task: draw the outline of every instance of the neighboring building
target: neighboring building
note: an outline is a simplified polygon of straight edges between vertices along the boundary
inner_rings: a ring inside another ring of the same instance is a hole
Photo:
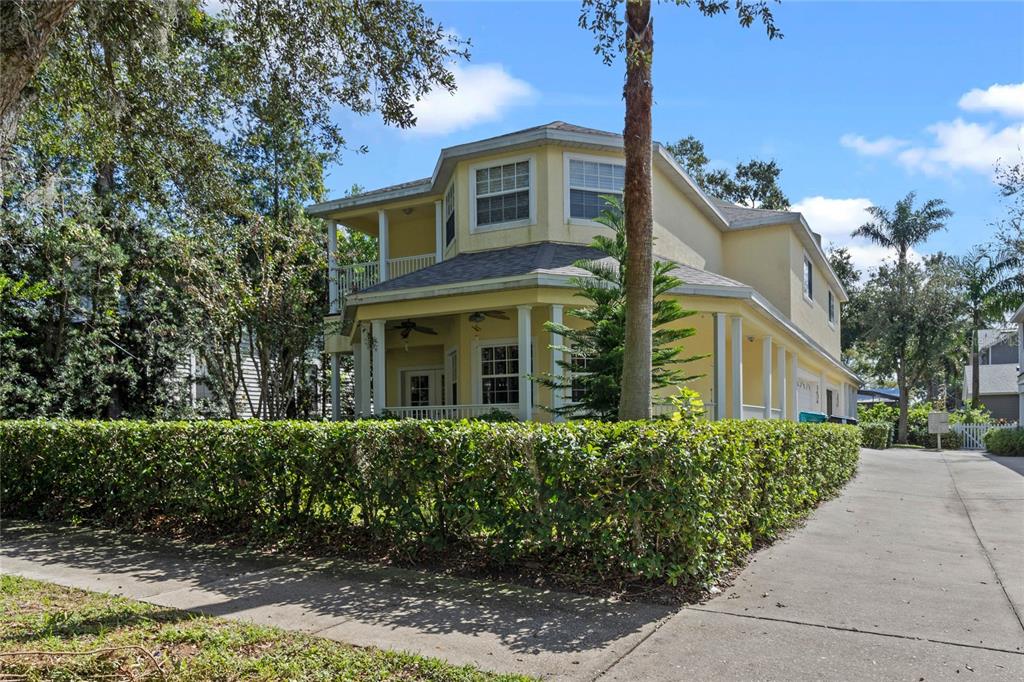
[[[1016,328],[981,330],[977,331],[979,354],[979,401],[997,419],[1013,421],[1018,420],[1020,412],[1019,371],[1020,361],[1020,333]],[[973,396],[973,370],[971,365],[966,365],[964,374],[963,397],[965,404],[969,404]],[[1013,320],[1022,313],[1019,309]]]
[[[861,405],[871,405],[879,403],[894,405],[899,404],[900,393],[898,388],[882,387],[863,387],[859,389],[857,396],[857,402]]]
[[[1018,397],[1018,409],[1017,424],[1024,428],[1024,304],[1016,310],[1010,321],[1017,325],[1018,357],[1017,389]]]
[[[528,377],[556,369],[561,353],[550,348],[562,342],[543,327],[548,320],[576,324],[567,311],[581,304],[571,279],[588,273],[572,265],[578,260],[602,255],[588,246],[605,229],[592,221],[603,207],[600,195],[622,193],[624,167],[621,135],[557,122],[441,150],[431,177],[311,206],[309,213],[327,219],[332,250],[338,226],[378,236],[381,254],[373,263],[332,268],[326,347],[338,367],[341,354],[354,354],[356,414],[387,411],[400,416],[459,418],[501,408],[526,419],[551,420],[544,406],[562,405],[573,398],[534,384]],[[674,274],[683,282],[674,292],[695,315],[677,323],[697,328],[697,334],[684,342],[687,355],[707,355],[686,370],[702,376],[688,384],[701,393],[713,417],[796,417],[800,411],[855,417],[858,379],[840,360],[840,305],[848,300],[819,243],[800,213],[746,208],[705,196],[660,144],[653,147],[655,257],[676,263]]]

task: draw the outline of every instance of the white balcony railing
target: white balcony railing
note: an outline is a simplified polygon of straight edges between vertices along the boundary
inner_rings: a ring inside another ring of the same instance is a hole
[[[467,404],[465,405],[455,405],[386,407],[385,412],[394,416],[405,419],[457,420],[474,418],[493,411],[503,411],[519,417],[519,404]]]
[[[435,264],[435,253],[430,253],[405,257],[388,259],[388,279],[394,279],[403,276]]]
[[[359,292],[377,284],[381,281],[379,263],[374,261],[336,267],[335,274],[337,278],[340,300],[339,305],[343,308],[345,299],[348,295]],[[435,253],[431,253],[390,259],[387,261],[388,267],[388,279],[394,279],[411,273],[435,264]]]

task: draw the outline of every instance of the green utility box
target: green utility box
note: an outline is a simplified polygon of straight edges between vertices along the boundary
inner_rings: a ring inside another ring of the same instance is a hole
[[[810,412],[799,412],[799,422],[808,423],[822,423],[828,420],[828,416],[822,413]]]

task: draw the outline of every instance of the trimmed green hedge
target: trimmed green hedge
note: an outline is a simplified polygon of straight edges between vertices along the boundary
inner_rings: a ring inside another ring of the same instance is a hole
[[[1004,428],[991,430],[984,434],[983,439],[985,445],[989,452],[999,455],[1003,455],[1024,456],[1024,428]]]
[[[862,442],[864,447],[875,449],[885,449],[891,447],[893,440],[893,428],[891,424],[887,422],[878,422],[872,423],[859,423],[858,426],[861,432]]]
[[[54,420],[0,422],[0,498],[4,515],[69,521],[94,520],[117,527],[171,531],[194,537],[233,536],[257,545],[298,541],[325,551],[370,551],[413,560],[443,550],[489,566],[539,565],[583,582],[640,577],[670,582],[706,583],[760,539],[770,538],[819,501],[835,494],[856,471],[861,432],[850,426],[771,421],[575,423],[555,424],[422,421],[300,422],[115,422]]]

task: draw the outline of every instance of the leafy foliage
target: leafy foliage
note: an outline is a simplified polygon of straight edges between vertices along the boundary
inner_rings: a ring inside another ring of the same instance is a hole
[[[176,2],[80,0],[62,21],[30,86],[35,98],[21,117],[11,155],[0,155],[4,173],[0,212],[0,272],[10,280],[44,283],[49,293],[7,315],[20,333],[6,339],[0,363],[0,416],[161,417],[191,416],[189,357],[212,369],[210,383],[218,400],[213,413],[235,414],[232,386],[240,384],[244,353],[256,364],[263,402],[250,406],[261,416],[307,415],[323,377],[308,349],[316,347],[327,294],[323,279],[324,228],[302,214],[303,204],[321,198],[323,166],[351,148],[331,115],[340,108],[362,114],[378,112],[385,122],[403,128],[414,124],[413,103],[433,88],[454,88],[448,64],[465,55],[465,45],[408,0],[356,3],[315,0],[225,0],[215,13],[198,0]],[[352,235],[342,239],[340,257],[366,260],[374,242]]]
[[[862,445],[865,447],[875,449],[885,449],[891,447],[892,443],[892,436],[894,427],[892,422],[863,422],[857,423],[861,433]]]
[[[613,231],[613,236],[601,235],[595,236],[592,246],[606,255],[600,260],[581,260],[575,264],[592,275],[573,279],[573,285],[579,290],[576,295],[588,301],[589,305],[569,309],[568,315],[584,321],[585,325],[580,328],[549,322],[544,325],[549,332],[562,335],[564,342],[559,348],[569,359],[558,362],[562,373],[538,376],[539,383],[559,391],[580,390],[582,394],[580,401],[552,409],[555,413],[566,416],[612,420],[617,418],[622,387],[621,382],[626,334],[626,302],[625,298],[627,247],[621,200],[614,196],[604,196],[607,206],[595,220]],[[695,313],[683,310],[678,300],[666,295],[681,282],[670,274],[675,265],[664,260],[653,263],[652,352],[651,383],[653,388],[660,388],[684,382],[695,377],[686,376],[679,365],[695,360],[702,356],[681,357],[682,349],[680,342],[696,333],[694,328],[669,327],[674,323]],[[581,371],[579,359],[585,360],[585,370]]]
[[[786,210],[791,205],[778,183],[781,169],[774,160],[768,161],[753,159],[745,163],[738,163],[733,174],[724,169],[708,169],[709,161],[702,142],[691,135],[665,147],[702,189],[712,196],[747,207],[780,210]]]
[[[780,420],[716,421],[575,422],[559,424],[422,421],[298,422],[170,422],[38,420],[0,423],[0,514],[72,521],[88,519],[119,527],[159,528],[181,534],[233,536],[258,545],[301,540],[335,548],[375,547],[393,557],[416,557],[435,550],[464,552],[478,563],[499,567],[534,562],[578,582],[643,578],[671,583],[707,584],[756,542],[773,536],[817,503],[835,494],[856,470],[861,437],[855,427],[830,424],[799,424]]]
[[[985,445],[989,452],[999,455],[1024,456],[1024,428],[1013,428],[995,429],[987,432],[983,437]]]

